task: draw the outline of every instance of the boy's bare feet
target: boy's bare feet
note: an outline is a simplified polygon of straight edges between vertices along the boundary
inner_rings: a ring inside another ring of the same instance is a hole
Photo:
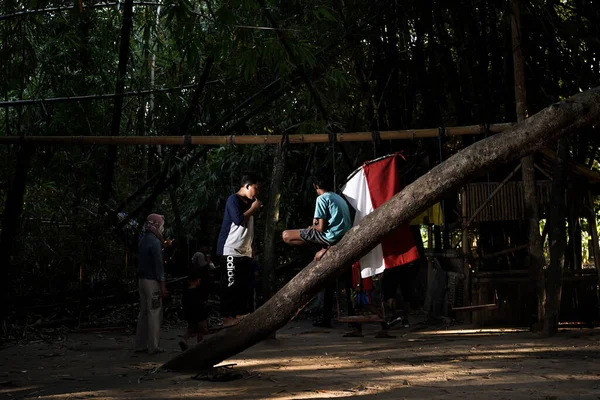
[[[321,260],[321,259],[326,252],[327,252],[328,248],[323,248],[325,249],[322,249],[315,254],[314,260],[317,261]]]

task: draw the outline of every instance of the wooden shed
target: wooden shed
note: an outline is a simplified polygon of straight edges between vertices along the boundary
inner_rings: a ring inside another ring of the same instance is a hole
[[[523,190],[519,165],[514,164],[503,170],[488,174],[480,180],[465,185],[458,196],[463,226],[456,227],[454,236],[456,244],[449,246],[463,249],[441,253],[429,250],[429,256],[444,257],[457,282],[448,281],[449,298],[448,307],[460,319],[483,325],[499,324],[506,325],[529,325],[536,312],[536,301],[527,266],[528,249]],[[593,210],[593,198],[600,188],[600,173],[576,162],[570,162],[568,166],[567,215],[568,242],[565,257],[561,311],[560,319],[564,323],[582,323],[593,324],[600,321],[598,275],[600,260],[596,227],[596,216]],[[552,151],[546,149],[536,155],[536,180],[541,226],[544,227],[551,199],[552,185],[552,170],[556,156]],[[547,231],[543,229],[542,238],[546,243]]]

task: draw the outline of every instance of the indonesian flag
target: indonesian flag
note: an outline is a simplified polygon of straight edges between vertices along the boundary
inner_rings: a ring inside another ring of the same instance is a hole
[[[380,206],[401,190],[400,178],[397,166],[400,154],[396,153],[373,162],[363,164],[350,178],[341,191],[356,211],[354,222],[355,227],[367,215]],[[362,278],[367,278],[383,272],[385,269],[400,266],[412,262],[420,257],[411,231],[407,223],[385,236],[379,245],[361,259],[360,264]]]

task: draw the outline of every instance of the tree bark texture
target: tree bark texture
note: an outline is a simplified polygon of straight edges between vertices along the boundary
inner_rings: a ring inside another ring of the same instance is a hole
[[[111,136],[119,136],[122,116],[123,100],[123,95],[125,82],[125,78],[130,51],[130,40],[133,23],[133,0],[126,0],[124,6],[120,45],[117,77],[115,93],[117,96],[115,100],[111,125]],[[108,156],[105,163],[103,180],[99,203],[99,212],[100,218],[103,218],[112,190],[115,163],[117,158],[117,146],[109,146],[108,152]]]
[[[543,248],[539,231],[539,217],[533,156],[529,155],[521,160],[524,195],[525,221],[528,234],[529,264],[528,268],[529,274],[532,311],[536,310],[536,319],[532,319],[534,330],[541,329],[543,318],[545,294],[543,278],[543,267],[544,263]],[[511,20],[513,55],[513,65],[515,85],[515,96],[517,121],[521,123],[526,117],[526,87],[524,58],[522,48],[520,14],[521,4],[520,0],[511,0],[512,10]]]
[[[547,280],[544,328],[544,335],[551,336],[558,332],[558,327],[562,289],[562,282],[565,259],[566,239],[566,225],[565,220],[567,215],[565,197],[568,150],[568,144],[566,138],[559,139],[556,163],[554,169],[553,183],[549,216],[549,234],[550,264],[547,271]]]
[[[563,102],[554,104],[505,132],[475,143],[451,157],[422,176],[369,215],[349,231],[339,243],[331,248],[320,261],[314,261],[300,272],[267,302],[237,325],[222,331],[209,338],[204,342],[168,361],[162,368],[176,370],[195,370],[213,366],[268,337],[270,333],[282,327],[325,286],[336,279],[341,269],[361,257],[377,245],[384,236],[437,202],[447,193],[458,188],[483,170],[517,159],[537,150],[548,141],[572,132],[576,129],[600,121],[600,87],[578,94]]]

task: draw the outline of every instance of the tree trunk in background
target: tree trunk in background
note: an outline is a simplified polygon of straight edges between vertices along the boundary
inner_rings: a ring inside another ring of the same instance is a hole
[[[471,145],[429,171],[363,219],[360,225],[351,229],[338,244],[332,247],[321,261],[311,263],[301,271],[285,286],[268,301],[237,325],[217,333],[191,349],[180,354],[166,363],[163,368],[175,370],[192,370],[210,367],[230,357],[268,337],[270,333],[282,327],[327,284],[335,280],[344,266],[349,265],[376,246],[386,234],[415,217],[423,210],[437,202],[449,192],[456,189],[481,171],[522,157],[541,148],[545,142],[574,131],[578,128],[600,122],[600,87],[576,95],[564,102],[554,104],[508,130]]]
[[[565,196],[568,150],[567,138],[561,138],[558,145],[557,157],[554,172],[552,189],[551,204],[549,215],[549,236],[550,262],[547,273],[546,302],[545,307],[544,334],[547,336],[552,336],[558,332],[558,327],[562,289],[563,268],[565,260],[566,238],[566,226],[565,222],[566,214],[566,207]]]
[[[268,301],[275,292],[275,272],[277,265],[277,260],[275,248],[276,236],[277,231],[276,227],[279,220],[280,201],[281,191],[287,157],[288,141],[284,140],[277,148],[277,153],[274,160],[269,193],[266,206],[266,215],[264,245],[264,256],[262,259],[262,285],[261,289],[264,302]],[[275,338],[275,332],[272,332],[272,338]]]
[[[169,190],[169,195],[171,203],[172,210],[174,217],[174,223],[176,231],[175,237],[184,235],[184,229],[181,218],[180,210],[178,205],[176,192],[176,188],[170,185]]]
[[[23,204],[26,188],[27,180],[27,176],[31,166],[31,162],[34,151],[33,147],[26,145],[21,145],[16,156],[16,162],[15,175],[10,183],[3,215],[2,230],[0,238],[0,267],[3,285],[2,295],[3,299],[1,308],[2,317],[0,322],[4,323],[10,314],[12,307],[12,294],[13,286],[10,284],[12,276],[14,249],[19,240],[21,216],[23,209]]]
[[[125,78],[130,51],[130,40],[133,22],[133,0],[125,0],[121,33],[117,78],[115,92],[116,96],[122,94],[124,90]],[[99,202],[99,210],[98,214],[102,220],[107,209],[107,203],[111,195],[114,175],[114,170],[117,157],[117,145],[109,145],[108,155],[105,163],[104,174]],[[111,125],[111,136],[119,136],[122,114],[124,96],[117,96],[115,100]]]
[[[573,269],[577,270],[581,270],[583,261],[582,252],[583,252],[582,245],[582,238],[581,219],[577,214],[581,207],[581,201],[577,200],[571,207],[573,208],[573,223],[572,227],[573,235],[573,253],[574,262]],[[577,199],[581,199],[585,197],[583,195]]]
[[[528,235],[529,265],[528,267],[529,273],[532,310],[537,310],[537,321],[532,320],[532,330],[541,330],[544,319],[543,315],[544,311],[545,291],[543,277],[544,256],[539,229],[539,216],[533,155],[529,155],[521,160],[525,211],[525,218]],[[513,62],[515,85],[515,94],[517,121],[521,123],[526,117],[526,93],[525,66],[521,41],[520,6],[520,0],[512,0],[512,13],[511,20],[512,32]]]
[[[159,195],[166,189],[170,187],[173,183],[179,180],[183,168],[189,168],[204,155],[208,148],[198,151],[192,156],[188,155],[187,160],[183,163],[186,167],[181,166],[171,167],[175,162],[175,155],[180,149],[174,146],[171,150],[163,149],[163,160],[161,170],[157,178],[153,190],[149,196],[125,218],[116,226],[116,230],[120,229],[131,219],[136,217],[141,213],[141,219],[153,212],[154,204]],[[206,84],[215,57],[211,55],[207,57],[204,68],[185,115],[179,127],[179,135],[184,136],[189,134],[190,125],[195,114],[200,109],[200,99]]]
[[[146,6],[144,17],[143,44],[143,49],[142,53],[143,57],[142,72],[142,76],[146,76],[150,77],[151,63],[150,55],[151,41],[150,29],[151,25],[149,21],[155,19],[151,17],[152,13],[152,9],[150,6]],[[136,126],[137,134],[139,136],[147,136],[150,132],[150,128],[147,123],[152,119],[146,117],[152,114],[152,110],[150,104],[153,100],[153,96],[151,95],[148,100],[144,99],[139,99],[140,103],[138,107]],[[145,145],[141,147],[143,163],[142,172],[142,180],[147,181],[150,174],[149,169],[149,160],[148,156],[149,152],[149,146]],[[150,91],[154,89],[154,85],[151,78],[149,87]]]

